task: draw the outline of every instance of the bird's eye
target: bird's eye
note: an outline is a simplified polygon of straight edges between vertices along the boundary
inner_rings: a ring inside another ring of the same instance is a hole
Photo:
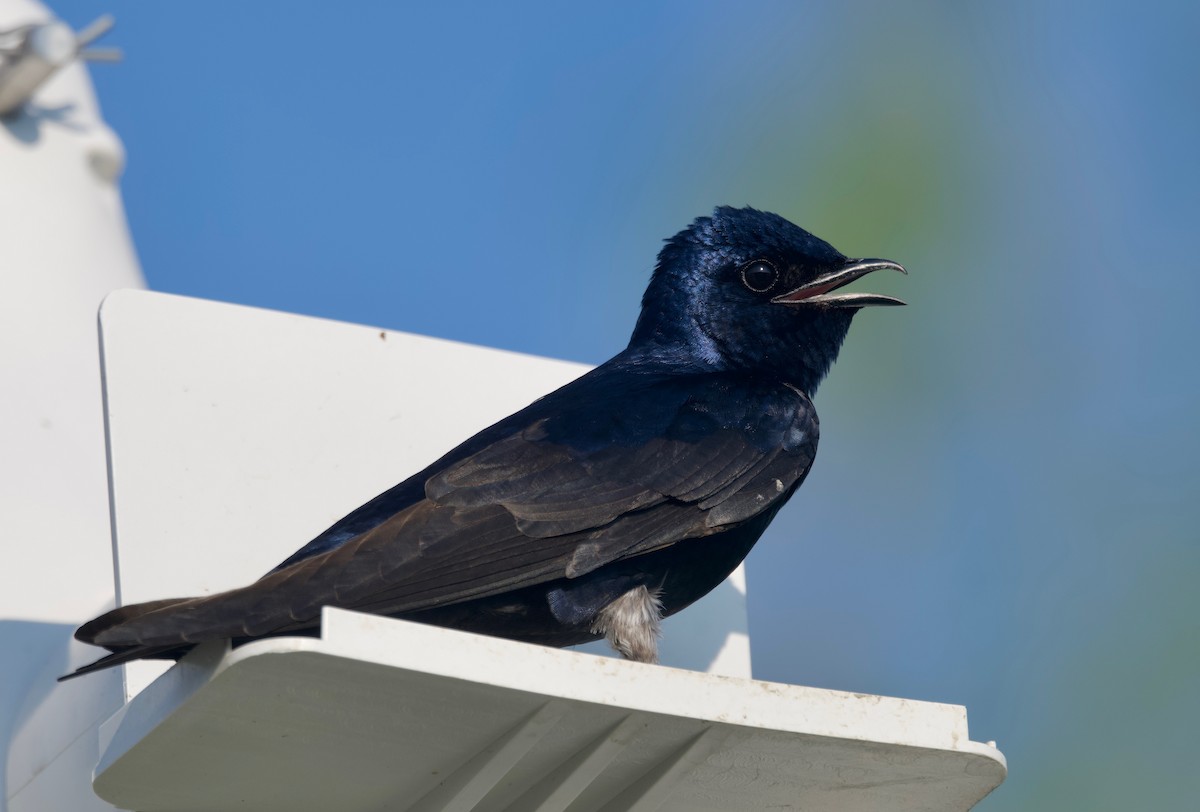
[[[763,293],[771,289],[778,279],[778,272],[772,264],[764,260],[756,260],[742,267],[741,275],[743,283],[748,289],[756,293]]]

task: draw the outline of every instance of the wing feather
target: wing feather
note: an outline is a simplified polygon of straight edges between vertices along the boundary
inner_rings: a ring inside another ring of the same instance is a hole
[[[360,532],[320,552],[301,553],[250,586],[149,613],[97,643],[156,645],[218,637],[256,636],[310,628],[318,622],[320,608],[326,604],[393,615],[494,595],[566,577],[574,579],[612,562],[716,532],[752,517],[790,495],[809,470],[816,447],[817,421],[809,399],[790,388],[713,375],[623,377],[620,387],[593,373],[477,436],[422,473],[351,514]],[[318,539],[341,532],[337,524]]]

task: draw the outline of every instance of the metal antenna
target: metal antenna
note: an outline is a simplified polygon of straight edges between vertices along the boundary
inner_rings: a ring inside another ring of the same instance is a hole
[[[86,61],[95,61],[114,62],[119,61],[124,57],[119,48],[88,48],[91,44],[112,29],[116,22],[112,15],[105,14],[86,26],[76,34],[76,46],[78,55]]]
[[[87,48],[111,29],[115,22],[111,15],[103,15],[77,33],[64,23],[57,21],[41,24],[26,25],[0,32],[0,116],[10,115],[18,111],[40,86],[56,72],[77,58],[89,61],[115,62],[122,58],[121,50],[114,48]]]

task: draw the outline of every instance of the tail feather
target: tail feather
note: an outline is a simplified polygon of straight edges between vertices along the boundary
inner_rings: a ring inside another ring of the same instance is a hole
[[[191,599],[175,598],[128,605],[116,608],[96,618],[80,627],[74,634],[75,639],[85,643],[103,646],[113,651],[138,644],[142,641],[135,638],[124,640],[119,640],[121,628],[131,621],[162,609],[185,603]]]
[[[157,647],[151,647],[133,646],[110,654],[86,665],[80,667],[73,672],[58,677],[56,681],[61,682],[131,661],[141,659],[177,659],[186,652],[187,648],[161,646]]]
[[[192,647],[187,645],[143,645],[137,638],[136,634],[121,634],[127,624],[148,614],[184,603],[191,599],[166,599],[118,607],[83,625],[74,634],[75,639],[85,643],[102,646],[109,649],[111,653],[70,673],[59,677],[60,682],[137,659],[150,658],[177,659]]]
[[[112,653],[59,679],[68,679],[134,660],[146,658],[178,659],[200,643],[221,638],[237,641],[282,633],[297,634],[311,633],[319,624],[319,614],[311,620],[278,624],[251,634],[247,631],[245,617],[261,598],[247,587],[210,596],[158,600],[116,608],[81,626],[74,634],[76,640],[108,649]],[[290,621],[295,616],[279,614]]]

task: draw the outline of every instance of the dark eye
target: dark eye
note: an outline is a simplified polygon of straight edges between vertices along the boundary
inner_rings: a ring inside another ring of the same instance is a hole
[[[764,260],[756,260],[743,267],[741,273],[743,284],[750,290],[757,293],[762,293],[772,289],[778,278],[778,272],[773,265]]]

